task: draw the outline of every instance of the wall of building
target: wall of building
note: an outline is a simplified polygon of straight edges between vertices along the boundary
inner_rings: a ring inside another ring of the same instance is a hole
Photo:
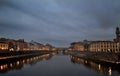
[[[82,42],[73,42],[75,43],[71,43],[71,48],[68,49],[72,49],[74,51],[84,51],[84,46]]]
[[[89,51],[92,52],[115,52],[115,53],[119,52],[120,44],[120,43],[116,42],[108,41],[96,41],[92,42],[89,46]]]
[[[4,50],[15,51],[23,51],[36,50],[50,50],[51,47],[51,51],[52,50],[56,50],[56,48],[51,46],[44,45],[33,41],[29,42],[25,42],[24,39],[14,40],[12,39],[0,38],[0,50]],[[54,49],[52,49],[52,48],[53,48]]]
[[[8,44],[6,43],[0,43],[0,50],[8,50]]]

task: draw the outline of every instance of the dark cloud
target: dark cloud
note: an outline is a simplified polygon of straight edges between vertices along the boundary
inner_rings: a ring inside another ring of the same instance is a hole
[[[91,8],[92,6],[91,10],[91,14],[93,17],[94,18],[95,18],[98,23],[99,26],[106,29],[109,28],[117,26],[117,24],[120,24],[120,7],[119,3],[120,1],[116,0],[112,1],[114,0],[107,0],[105,1],[101,0],[99,1],[95,1],[95,3],[91,3]]]
[[[21,38],[21,37],[26,39],[27,40],[35,40],[44,43],[50,43],[57,46],[64,46],[69,45],[70,42],[84,40],[84,39],[97,40],[112,40],[113,37],[114,39],[114,33],[116,26],[120,26],[117,24],[120,24],[120,4],[119,6],[120,1],[118,0],[92,0],[0,0],[0,33],[1,37]]]
[[[120,24],[120,4],[119,6],[120,1],[116,0],[112,1],[114,0],[98,0],[100,1],[94,0],[89,0],[91,1],[87,0],[77,0],[73,1],[69,0],[66,0],[66,2],[63,2],[62,0],[58,1],[60,0],[57,1],[60,2],[60,3],[68,8],[70,8],[74,11],[77,11],[79,13],[79,17],[81,16],[81,12],[83,16],[84,14],[88,16],[90,18],[94,20],[94,22],[95,22],[99,23],[96,25],[99,26],[103,28],[106,28],[113,27],[118,24]],[[67,2],[67,6],[66,4]]]
[[[8,3],[4,0],[0,0],[0,7],[8,5],[6,4]]]

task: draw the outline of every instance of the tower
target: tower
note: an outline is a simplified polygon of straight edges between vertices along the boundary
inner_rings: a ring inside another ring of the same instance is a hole
[[[120,32],[119,27],[116,27],[116,42],[120,42]]]

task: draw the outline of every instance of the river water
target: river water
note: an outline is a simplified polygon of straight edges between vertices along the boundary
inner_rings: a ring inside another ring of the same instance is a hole
[[[97,63],[90,61],[86,60],[76,57],[70,55],[58,54],[53,53],[51,54],[47,54],[34,57],[24,58],[20,59],[8,60],[4,61],[0,61],[0,76],[120,76],[120,70],[119,65],[113,65],[109,64]]]

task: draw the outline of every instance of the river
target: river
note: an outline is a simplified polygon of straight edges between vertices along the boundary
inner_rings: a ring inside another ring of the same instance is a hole
[[[68,55],[61,54],[57,54],[54,53],[50,54],[46,54],[34,57],[25,58],[19,59],[20,58],[16,59],[6,60],[0,61],[0,76],[120,76],[120,72],[119,65],[115,65],[107,64],[97,63],[90,61],[86,60],[76,57]]]

